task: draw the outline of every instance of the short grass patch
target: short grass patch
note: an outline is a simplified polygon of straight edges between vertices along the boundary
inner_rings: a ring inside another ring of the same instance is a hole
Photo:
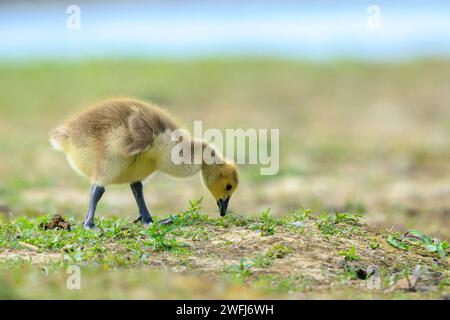
[[[250,295],[269,297],[304,296],[320,296],[326,291],[330,297],[341,296],[342,292],[350,290],[363,296],[373,295],[380,297],[413,291],[402,285],[402,281],[419,265],[422,271],[415,276],[414,292],[424,292],[424,297],[442,297],[448,293],[449,273],[446,242],[430,238],[415,230],[403,235],[396,233],[370,229],[357,215],[342,213],[316,215],[308,210],[301,209],[280,219],[273,217],[267,209],[260,214],[246,217],[234,215],[218,218],[211,218],[202,212],[201,199],[191,201],[185,211],[172,216],[173,224],[166,225],[156,223],[147,228],[126,219],[116,218],[100,218],[96,221],[101,232],[83,229],[80,222],[68,217],[64,217],[70,228],[46,228],[53,216],[48,215],[32,218],[21,217],[11,220],[3,219],[0,223],[0,281],[11,281],[5,272],[10,267],[19,268],[44,268],[56,274],[70,265],[76,265],[89,270],[88,280],[94,272],[100,277],[110,277],[109,273],[115,270],[138,274],[166,272],[184,277],[200,276],[203,281],[246,288]],[[9,284],[3,296],[28,297],[19,286],[27,287],[26,282],[19,280],[17,288]],[[43,274],[32,271],[39,283],[48,285]],[[380,283],[377,291],[372,291],[370,282]],[[48,288],[58,293],[63,289]],[[62,296],[71,297],[72,293],[68,292]],[[336,289],[345,286],[346,290]],[[301,223],[300,227],[292,223]],[[14,277],[20,277],[19,272]]]

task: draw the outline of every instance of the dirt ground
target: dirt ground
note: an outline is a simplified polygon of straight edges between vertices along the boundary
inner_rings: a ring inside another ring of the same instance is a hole
[[[21,219],[11,224],[5,223],[0,225],[5,238],[0,253],[0,279],[8,285],[4,288],[5,296],[28,297],[25,290],[30,285],[20,277],[20,283],[10,283],[17,273],[23,272],[24,268],[41,282],[51,278],[55,288],[46,289],[45,297],[60,294],[69,298],[72,292],[64,289],[65,282],[61,280],[61,271],[71,265],[79,266],[85,279],[85,295],[99,298],[111,296],[107,293],[96,292],[93,286],[96,273],[101,278],[109,278],[118,272],[130,273],[151,272],[157,274],[156,278],[175,275],[177,281],[168,285],[178,288],[171,293],[164,291],[159,294],[154,291],[159,285],[153,281],[142,288],[143,297],[179,297],[186,293],[185,283],[201,282],[192,289],[191,298],[254,298],[258,297],[275,298],[405,298],[409,299],[443,298],[448,297],[449,257],[441,257],[419,245],[409,244],[407,249],[393,246],[389,239],[396,236],[402,244],[399,235],[386,231],[380,232],[352,218],[346,218],[340,222],[323,217],[303,216],[280,220],[267,216],[246,219],[235,217],[217,220],[198,213],[193,218],[185,219],[171,227],[157,227],[147,230],[138,225],[131,225],[129,221],[113,220],[104,220],[100,226],[102,232],[97,234],[84,230],[79,226],[72,226],[71,230],[46,230],[38,227],[40,220]],[[119,290],[113,297],[127,295],[126,290],[133,292],[140,286],[127,281],[123,283],[129,289]],[[115,282],[104,284],[106,292],[121,284]],[[236,293],[239,287],[245,290],[241,293]],[[6,273],[8,265],[13,269]],[[33,289],[34,295],[40,291]]]

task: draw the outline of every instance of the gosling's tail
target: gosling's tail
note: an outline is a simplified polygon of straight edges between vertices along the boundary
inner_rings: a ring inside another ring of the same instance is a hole
[[[64,150],[64,146],[66,143],[69,137],[64,127],[60,127],[53,130],[49,133],[49,141],[53,148],[58,151],[62,151]]]

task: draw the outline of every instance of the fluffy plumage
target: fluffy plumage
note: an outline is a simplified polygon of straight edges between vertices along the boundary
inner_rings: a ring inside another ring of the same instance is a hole
[[[92,183],[103,185],[132,182],[144,179],[157,169],[158,155],[155,150],[162,152],[161,143],[166,145],[168,150],[170,139],[163,134],[168,130],[174,130],[178,127],[170,115],[157,106],[133,99],[112,99],[99,104],[87,110],[51,132],[50,137],[51,144],[58,150],[63,151],[72,167],[80,174],[90,179]],[[156,149],[152,148],[157,139],[160,143]]]

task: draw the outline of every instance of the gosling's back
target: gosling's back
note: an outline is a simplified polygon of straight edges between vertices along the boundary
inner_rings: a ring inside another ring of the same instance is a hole
[[[92,183],[103,185],[118,183],[126,183],[143,180],[156,170],[157,155],[151,152],[153,145],[162,134],[168,130],[174,130],[178,127],[170,115],[157,106],[134,99],[111,99],[98,104],[70,120],[50,133],[50,141],[55,148],[64,152],[71,166],[80,174],[90,179]]]

